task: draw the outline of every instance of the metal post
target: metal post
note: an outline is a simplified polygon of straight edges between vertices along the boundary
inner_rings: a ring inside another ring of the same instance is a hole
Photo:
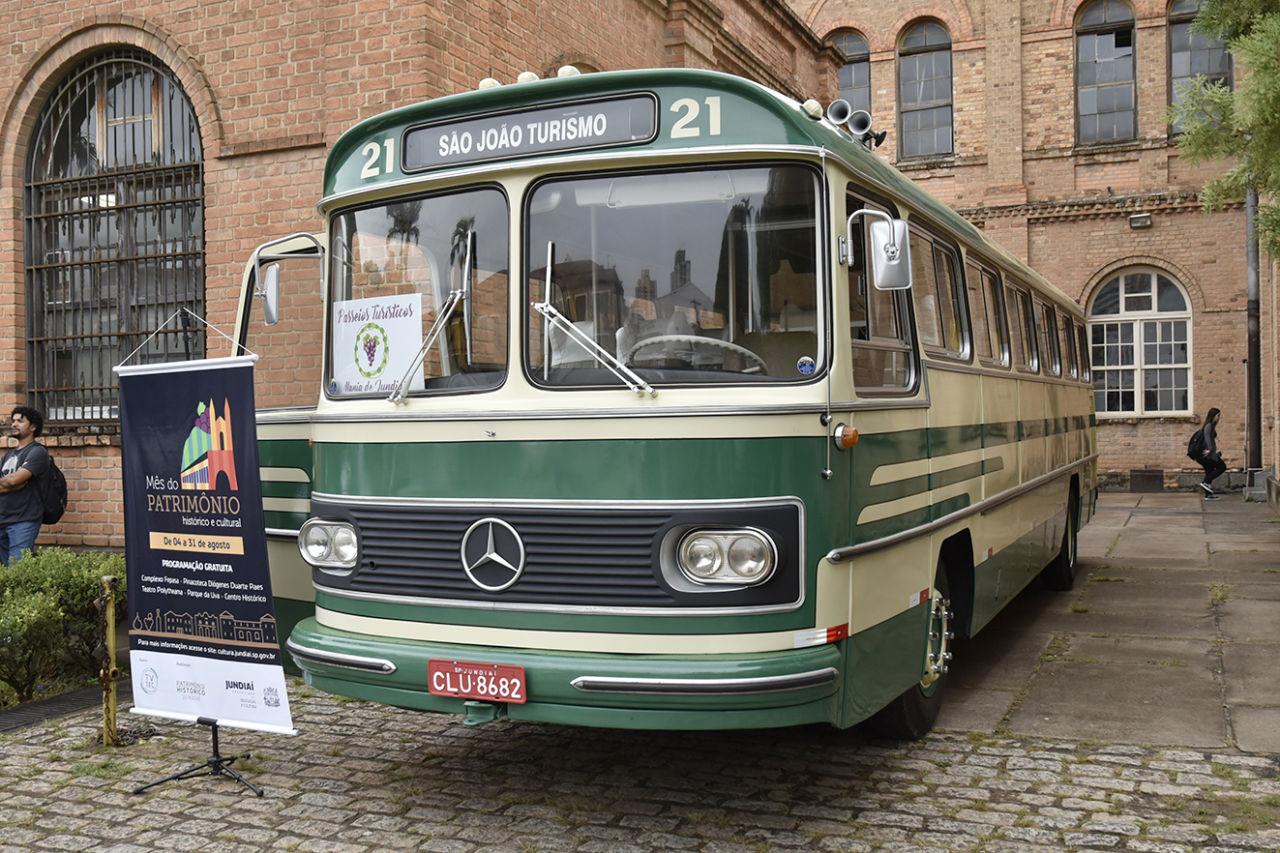
[[[1262,467],[1261,415],[1260,311],[1259,292],[1259,248],[1256,229],[1258,199],[1256,187],[1250,178],[1247,188],[1246,198],[1247,264],[1247,397],[1246,468],[1255,471]]]
[[[115,599],[118,581],[114,576],[105,576],[101,578],[102,596],[102,620],[103,642],[101,646],[103,650],[100,672],[103,695],[103,744],[107,746],[121,746],[116,719],[116,680],[119,674],[116,664],[116,641]]]

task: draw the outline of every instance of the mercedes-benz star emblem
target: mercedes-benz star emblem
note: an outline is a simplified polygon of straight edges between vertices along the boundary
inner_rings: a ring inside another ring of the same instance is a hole
[[[506,589],[516,582],[522,574],[525,562],[524,544],[520,536],[510,524],[498,518],[488,517],[477,521],[469,527],[462,539],[460,552],[462,565],[467,575],[476,586],[490,592],[498,592]]]

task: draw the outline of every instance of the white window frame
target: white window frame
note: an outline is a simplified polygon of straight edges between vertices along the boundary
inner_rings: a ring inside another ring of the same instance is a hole
[[[1147,267],[1122,269],[1110,275],[1098,286],[1090,300],[1086,320],[1086,339],[1090,351],[1081,360],[1088,359],[1092,380],[1107,372],[1119,369],[1134,371],[1134,409],[1127,411],[1096,411],[1097,420],[1121,420],[1139,418],[1193,417],[1195,410],[1194,389],[1194,324],[1190,298],[1186,289],[1174,276],[1163,270]],[[1145,322],[1186,321],[1187,353],[1185,365],[1167,365],[1156,363],[1148,366],[1145,360]],[[1092,365],[1093,327],[1107,324],[1127,324],[1133,326],[1134,365],[1121,368]],[[1146,410],[1144,377],[1148,369],[1183,369],[1187,370],[1187,408],[1175,410]],[[1150,294],[1152,308],[1148,310],[1126,310],[1123,279],[1135,274],[1148,276],[1151,284]],[[1186,308],[1181,311],[1158,311],[1158,277],[1162,277],[1174,284],[1183,298]],[[1093,312],[1096,300],[1104,288],[1113,281],[1119,281],[1120,309],[1118,313],[1098,315]]]

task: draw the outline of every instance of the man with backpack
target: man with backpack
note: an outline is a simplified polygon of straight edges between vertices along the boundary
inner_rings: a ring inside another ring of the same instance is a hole
[[[43,415],[36,409],[24,405],[13,408],[11,416],[12,436],[17,439],[17,446],[7,451],[0,462],[0,562],[7,566],[33,547],[45,514],[44,500],[39,487],[39,479],[52,465],[47,450],[35,440],[43,430]]]
[[[1222,460],[1216,439],[1216,426],[1220,416],[1220,410],[1215,407],[1208,410],[1201,428],[1192,435],[1188,443],[1187,455],[1201,465],[1205,471],[1205,476],[1199,487],[1204,493],[1206,501],[1219,498],[1211,486],[1212,481],[1226,471],[1227,466]]]

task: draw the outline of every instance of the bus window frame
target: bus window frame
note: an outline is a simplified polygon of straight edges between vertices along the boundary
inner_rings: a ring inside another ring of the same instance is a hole
[[[1073,317],[1069,313],[1060,310],[1060,349],[1064,354],[1064,377],[1073,380],[1079,380],[1079,357],[1076,344]]]
[[[578,170],[569,165],[537,176],[525,185],[520,202],[520,255],[518,259],[521,320],[519,347],[521,372],[529,386],[541,392],[576,392],[614,390],[626,387],[616,383],[592,385],[552,385],[540,380],[531,362],[532,318],[530,314],[530,271],[539,254],[530,244],[530,211],[534,192],[548,182],[629,177],[722,169],[770,168],[777,166],[799,166],[807,169],[816,180],[815,251],[815,286],[820,315],[817,320],[818,364],[812,375],[796,381],[768,382],[719,382],[657,383],[652,386],[657,389],[795,388],[815,385],[826,380],[834,361],[832,284],[833,277],[828,236],[831,232],[829,213],[831,201],[827,177],[819,163],[809,159],[772,158],[761,160],[687,160],[681,163],[653,166],[591,168],[596,163],[584,162]]]
[[[1080,369],[1079,380],[1086,385],[1092,386],[1091,363],[1091,354],[1088,348],[1089,344],[1087,329],[1087,325],[1078,318],[1073,318],[1073,326],[1077,341],[1077,348],[1079,352],[1079,361]]]
[[[870,295],[875,287],[867,254],[864,250],[863,275],[868,294],[867,319],[869,332],[867,340],[859,340],[850,335],[850,381],[856,397],[887,397],[900,398],[917,396],[922,383],[922,369],[920,353],[916,346],[917,338],[912,301],[909,290],[882,291],[893,299],[900,332],[897,338],[875,336],[871,322]],[[856,369],[852,360],[855,350],[860,348],[881,351],[904,352],[908,360],[909,381],[902,386],[860,386],[856,380]],[[900,211],[892,201],[850,181],[845,183],[845,220],[856,209],[870,208],[883,211],[896,219],[900,217]],[[866,246],[869,223],[862,217],[861,232]],[[854,209],[851,204],[855,199],[861,206]],[[846,266],[846,291],[848,286]]]
[[[387,394],[331,395],[329,385],[333,378],[332,347],[333,288],[336,281],[335,265],[339,263],[339,254],[335,247],[334,230],[339,219],[349,213],[388,205],[491,189],[498,191],[506,204],[506,255],[509,261],[511,255],[510,236],[512,220],[512,199],[507,189],[500,181],[483,181],[479,183],[454,185],[438,189],[361,201],[336,209],[327,215],[326,232],[328,247],[322,291],[324,310],[324,361],[322,386],[321,390],[325,400],[341,403],[386,398]],[[511,377],[511,353],[510,316],[502,327],[507,337],[507,362],[501,381],[495,385],[476,388],[438,388],[408,393],[405,399],[463,396],[492,393],[501,390]],[[508,271],[507,305],[510,305],[511,276]]]
[[[1038,330],[1035,320],[1034,304],[1030,287],[1017,280],[1006,279],[1006,291],[1013,291],[1018,320],[1019,332],[1022,336],[1026,361],[1022,364],[1015,364],[1014,367],[1019,373],[1040,375],[1040,361],[1038,349]]]
[[[984,313],[988,304],[994,304],[997,324],[996,333],[1000,351],[999,359],[976,358],[983,367],[1000,370],[1008,370],[1012,365],[1012,348],[1006,300],[1006,287],[998,265],[992,264],[976,253],[966,251],[965,256],[966,276],[968,267],[972,266],[979,271],[979,286],[982,290]],[[998,299],[993,302],[992,294],[988,288],[989,283],[994,285]],[[990,318],[983,316],[990,332]],[[966,278],[966,292],[969,284]]]
[[[1041,322],[1039,329],[1040,336],[1048,351],[1044,353],[1041,362],[1042,371],[1043,375],[1054,378],[1061,378],[1063,374],[1063,368],[1058,319],[1058,312],[1053,304],[1038,295],[1034,300]]]
[[[955,363],[972,364],[974,360],[974,348],[972,344],[972,333],[968,310],[967,290],[962,271],[963,261],[958,245],[940,235],[938,230],[930,227],[928,223],[912,218],[909,222],[910,232],[918,235],[928,243],[935,272],[935,280],[941,288],[942,271],[937,263],[939,250],[948,257],[951,264],[952,297],[961,341],[961,349],[957,351],[948,349],[945,345],[941,346],[930,344],[919,338],[920,349],[930,357]],[[914,281],[910,290],[913,295],[912,306],[914,311],[914,294],[921,283]],[[945,331],[940,325],[940,330],[945,339]],[[936,296],[941,299],[940,289]],[[915,249],[913,245],[912,250],[914,256]]]

